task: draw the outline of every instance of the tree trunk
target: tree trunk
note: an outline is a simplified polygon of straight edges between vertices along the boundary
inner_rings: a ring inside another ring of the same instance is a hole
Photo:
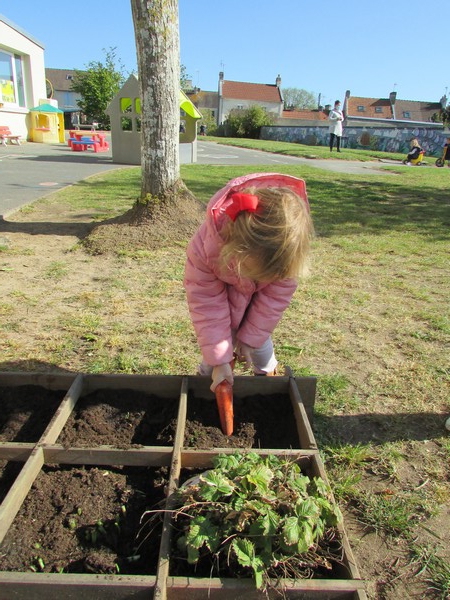
[[[141,198],[151,200],[150,197],[167,198],[168,193],[179,180],[179,123],[180,117],[179,100],[180,78],[178,0],[131,0],[137,51],[141,105],[141,157],[142,179]]]

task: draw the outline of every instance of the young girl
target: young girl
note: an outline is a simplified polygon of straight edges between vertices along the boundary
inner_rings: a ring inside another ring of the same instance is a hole
[[[411,167],[411,160],[413,160],[417,159],[422,151],[422,149],[417,139],[415,137],[413,140],[412,138],[410,145],[411,149],[407,156],[407,165]]]
[[[232,362],[235,351],[238,359],[252,365],[255,375],[273,375],[277,366],[271,335],[291,300],[297,286],[297,277],[306,271],[306,262],[313,230],[304,180],[292,176],[270,173],[257,173],[234,179],[212,197],[207,207],[206,219],[189,243],[184,281],[190,313],[203,357],[198,374],[212,376],[212,392],[223,379],[233,384]]]

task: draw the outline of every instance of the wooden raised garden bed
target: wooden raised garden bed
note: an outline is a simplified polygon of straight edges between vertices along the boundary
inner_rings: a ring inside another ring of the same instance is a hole
[[[235,432],[229,438],[221,434],[218,414],[207,378],[173,376],[0,373],[0,599],[53,600],[67,599],[106,600],[144,599],[169,600],[280,598],[280,585],[286,598],[301,600],[326,599],[363,600],[367,597],[342,525],[337,526],[342,549],[342,562],[330,578],[283,580],[267,596],[256,589],[253,580],[199,576],[195,572],[178,575],[171,551],[171,502],[183,478],[210,468],[217,454],[251,450],[259,454],[291,456],[306,474],[326,478],[309,421],[312,417],[315,394],[315,378],[276,377],[272,378],[236,377],[234,388],[235,410]],[[147,532],[143,512],[154,508],[166,510],[157,528]]]

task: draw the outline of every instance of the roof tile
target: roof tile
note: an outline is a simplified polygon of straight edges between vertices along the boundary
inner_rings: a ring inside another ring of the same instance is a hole
[[[226,98],[280,103],[282,100],[280,90],[278,86],[274,84],[262,84],[239,82],[224,80],[222,90],[222,96]]]

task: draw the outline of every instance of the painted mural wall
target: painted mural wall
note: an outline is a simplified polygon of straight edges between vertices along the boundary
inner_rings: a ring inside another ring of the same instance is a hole
[[[408,153],[411,139],[416,137],[429,156],[441,156],[446,137],[450,136],[450,132],[442,129],[433,129],[425,127],[409,128],[399,128],[353,127],[345,127],[342,142],[342,147],[357,149],[369,149],[390,152]],[[262,126],[260,138],[265,140],[282,141],[304,144],[314,146],[327,146],[329,141],[328,125],[322,126]]]

